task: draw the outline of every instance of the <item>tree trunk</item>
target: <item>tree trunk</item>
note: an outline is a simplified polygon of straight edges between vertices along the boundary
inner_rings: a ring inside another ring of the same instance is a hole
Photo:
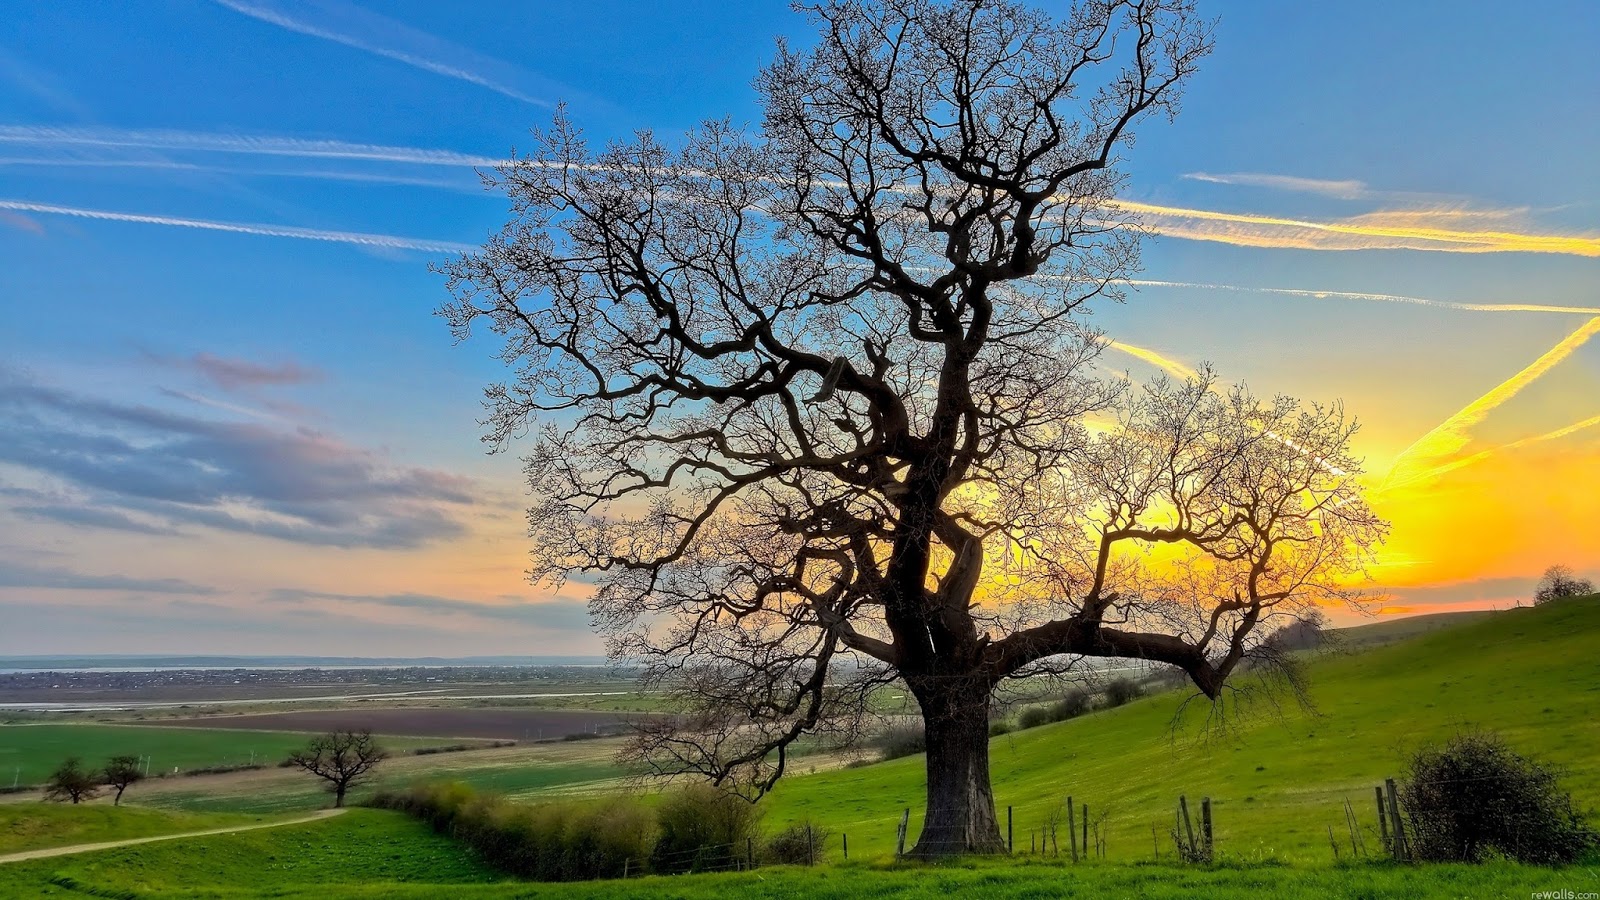
[[[335,808],[343,808],[344,802],[347,789],[347,785],[342,782],[337,782],[335,786]]]
[[[989,694],[986,687],[963,683],[965,679],[956,679],[953,686],[928,688],[918,696],[923,710],[926,744],[927,802],[923,828],[912,855],[926,858],[968,853],[1003,853],[1007,850],[999,830],[990,782],[988,743]]]

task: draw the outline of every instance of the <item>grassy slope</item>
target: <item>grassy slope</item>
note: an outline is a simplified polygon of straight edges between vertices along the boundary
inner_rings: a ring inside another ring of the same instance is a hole
[[[421,882],[437,885],[420,896],[451,896],[459,886],[500,880],[449,839],[435,835],[423,825],[400,815],[354,809],[343,816],[306,825],[143,845],[74,856],[57,857],[0,866],[0,896],[204,897],[219,896],[303,896],[328,900],[335,897],[388,897],[402,893],[404,884]]]
[[[1496,614],[1492,611],[1459,611],[1412,616],[1396,619],[1388,619],[1355,626],[1333,629],[1331,633],[1335,647],[1348,650],[1365,649],[1378,645],[1475,622]]]
[[[101,765],[111,755],[151,756],[153,773],[206,767],[242,765],[252,761],[272,765],[286,758],[292,750],[304,746],[309,736],[303,733],[230,731],[223,729],[153,727],[89,724],[0,725],[0,781],[9,786],[15,779],[24,784],[40,784],[65,757],[77,755],[89,766]],[[384,744],[398,750],[451,743],[448,739],[405,739],[385,739]]]
[[[0,817],[0,855],[24,851],[77,844],[93,843],[252,824],[267,821],[268,817],[232,814],[204,815],[95,803],[80,805],[46,804],[7,805]]]
[[[1530,891],[1558,887],[1581,891],[1600,887],[1592,870],[1578,868],[1556,871],[1507,865],[1406,867],[1382,864],[1347,867],[1220,866],[1213,868],[1098,864],[1070,867],[1057,863],[986,860],[939,867],[838,866],[813,869],[765,868],[755,872],[571,884],[508,883],[475,863],[459,846],[398,814],[356,809],[343,816],[314,824],[150,845],[0,866],[0,897],[224,898],[259,897],[341,900],[348,898],[543,898],[569,900],[718,900],[725,897],[853,899],[872,897],[929,900],[958,896],[1001,898],[1069,897],[1212,898],[1320,898],[1528,896]]]
[[[1047,809],[1069,794],[1090,804],[1092,816],[1108,809],[1108,854],[1115,860],[1151,859],[1155,851],[1152,824],[1160,832],[1164,851],[1177,795],[1214,798],[1219,850],[1236,859],[1271,857],[1296,861],[1329,861],[1327,826],[1343,831],[1342,801],[1347,795],[1363,822],[1375,828],[1373,785],[1400,772],[1407,748],[1475,726],[1498,728],[1519,749],[1569,767],[1567,783],[1587,808],[1600,801],[1600,652],[1600,597],[1530,609],[1518,609],[1363,652],[1319,658],[1309,668],[1319,718],[1289,708],[1281,718],[1270,715],[1261,703],[1222,737],[1202,738],[1193,714],[1175,735],[1172,728],[1179,695],[1156,696],[1121,708],[998,738],[990,745],[994,785],[1004,828],[1005,806],[1014,804],[1017,846],[1025,848]],[[923,760],[919,757],[787,780],[769,800],[768,826],[807,817],[848,833],[853,856],[891,852],[898,815],[910,806],[914,839],[923,798]]]

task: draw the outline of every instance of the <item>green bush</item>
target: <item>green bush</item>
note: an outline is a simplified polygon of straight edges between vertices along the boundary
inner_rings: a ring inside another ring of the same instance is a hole
[[[772,836],[764,846],[763,861],[774,864],[813,865],[824,859],[829,838],[833,832],[808,820],[791,826]]]
[[[1091,698],[1088,692],[1074,687],[1057,700],[1048,704],[1031,706],[1024,710],[1019,717],[1018,724],[1020,728],[1026,729],[1079,717],[1091,709]]]
[[[635,799],[620,797],[594,803],[515,804],[496,796],[479,794],[462,783],[420,785],[403,792],[378,794],[372,805],[407,812],[474,849],[490,866],[520,877],[553,881],[619,877],[626,873],[642,871],[654,850],[655,824],[649,810]]]
[[[1413,855],[1425,860],[1478,862],[1495,853],[1526,863],[1543,864],[1571,863],[1596,845],[1596,839],[1574,807],[1571,795],[1559,787],[1556,771],[1517,753],[1494,733],[1461,734],[1441,746],[1427,747],[1414,754],[1400,797],[1410,824]]]
[[[1138,683],[1127,677],[1118,677],[1107,683],[1104,690],[1105,705],[1108,709],[1122,706],[1143,695],[1143,691]]]
[[[744,858],[756,836],[761,811],[753,804],[708,785],[699,784],[690,786],[663,799],[657,810],[658,836],[651,859],[652,869],[660,874],[736,868]]]

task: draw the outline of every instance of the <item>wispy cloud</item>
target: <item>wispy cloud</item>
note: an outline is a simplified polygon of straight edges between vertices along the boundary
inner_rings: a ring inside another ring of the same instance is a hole
[[[1461,450],[1470,440],[1469,430],[1480,422],[1494,409],[1509,400],[1572,354],[1600,331],[1600,317],[1591,319],[1533,362],[1438,425],[1398,455],[1382,487],[1387,490],[1430,479],[1451,467],[1439,465],[1440,461]]]
[[[103,591],[127,591],[172,594],[203,594],[212,592],[213,588],[174,578],[143,578],[120,575],[94,575],[56,568],[44,568],[15,562],[0,564],[0,587]]]
[[[1513,230],[1517,213],[1504,211],[1477,211],[1453,209],[1379,211],[1332,221],[1316,221],[1160,205],[1120,199],[1114,206],[1140,215],[1146,226],[1166,237],[1266,248],[1324,250],[1400,249],[1463,253],[1521,252],[1600,257],[1600,235],[1586,234],[1532,233]]]
[[[0,210],[39,213],[97,220],[159,225],[204,230],[349,244],[380,249],[415,250],[429,252],[467,252],[476,248],[463,243],[412,238],[381,234],[338,231],[266,224],[238,223],[167,216],[129,213],[46,204],[15,200],[0,200]]]
[[[266,536],[315,546],[407,548],[466,533],[460,517],[479,502],[480,487],[472,480],[441,470],[397,465],[382,455],[313,430],[205,418],[96,398],[42,385],[0,369],[0,426],[8,436],[0,445],[0,461],[27,471],[33,477],[67,486],[76,494],[62,498],[22,497],[34,511],[35,517],[71,521],[58,508],[74,507],[119,513],[118,518],[79,519],[82,524],[143,531],[198,527]]]
[[[1464,311],[1483,312],[1530,312],[1592,315],[1600,315],[1600,307],[1515,303],[1465,303],[1428,298],[1384,293],[1246,286],[1225,284],[1133,279],[1128,282],[1134,286],[1260,293],[1320,299],[1340,299],[1409,304]]]
[[[562,597],[532,602],[511,601],[503,603],[476,602],[432,595],[411,593],[378,595],[333,593],[286,588],[269,591],[265,598],[271,602],[295,604],[329,601],[344,604],[359,604],[391,609],[412,610],[432,615],[464,615],[506,623],[513,623],[560,631],[589,632],[591,627],[587,604],[583,601]]]
[[[494,59],[386,17],[346,3],[288,3],[269,0],[215,0],[218,4],[243,15],[301,34],[324,39],[399,62],[426,71],[479,86],[529,104],[551,108],[553,100],[531,94],[526,86],[539,78],[508,63]]]
[[[1196,172],[1184,174],[1182,178],[1210,183],[1267,188],[1275,190],[1317,194],[1342,199],[1359,199],[1371,194],[1366,184],[1358,180],[1331,180],[1262,173],[1230,173],[1220,174]]]
[[[274,363],[263,363],[250,360],[219,356],[205,351],[183,358],[173,358],[147,353],[147,358],[153,362],[170,367],[192,370],[221,388],[230,391],[254,387],[295,385],[321,381],[325,376],[322,371],[291,360]]]

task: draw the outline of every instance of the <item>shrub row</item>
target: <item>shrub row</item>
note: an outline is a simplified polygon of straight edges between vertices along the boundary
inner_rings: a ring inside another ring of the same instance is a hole
[[[524,805],[493,795],[481,794],[461,783],[419,785],[402,792],[381,792],[370,802],[373,806],[406,812],[473,849],[487,864],[518,877],[550,881],[610,878],[653,872],[663,874],[738,868],[758,849],[764,862],[807,861],[794,859],[794,837],[786,831],[769,843],[758,839],[759,812],[754,805],[705,785],[694,786],[667,795],[653,808],[631,797]],[[812,826],[812,845],[820,844],[821,830]]]

